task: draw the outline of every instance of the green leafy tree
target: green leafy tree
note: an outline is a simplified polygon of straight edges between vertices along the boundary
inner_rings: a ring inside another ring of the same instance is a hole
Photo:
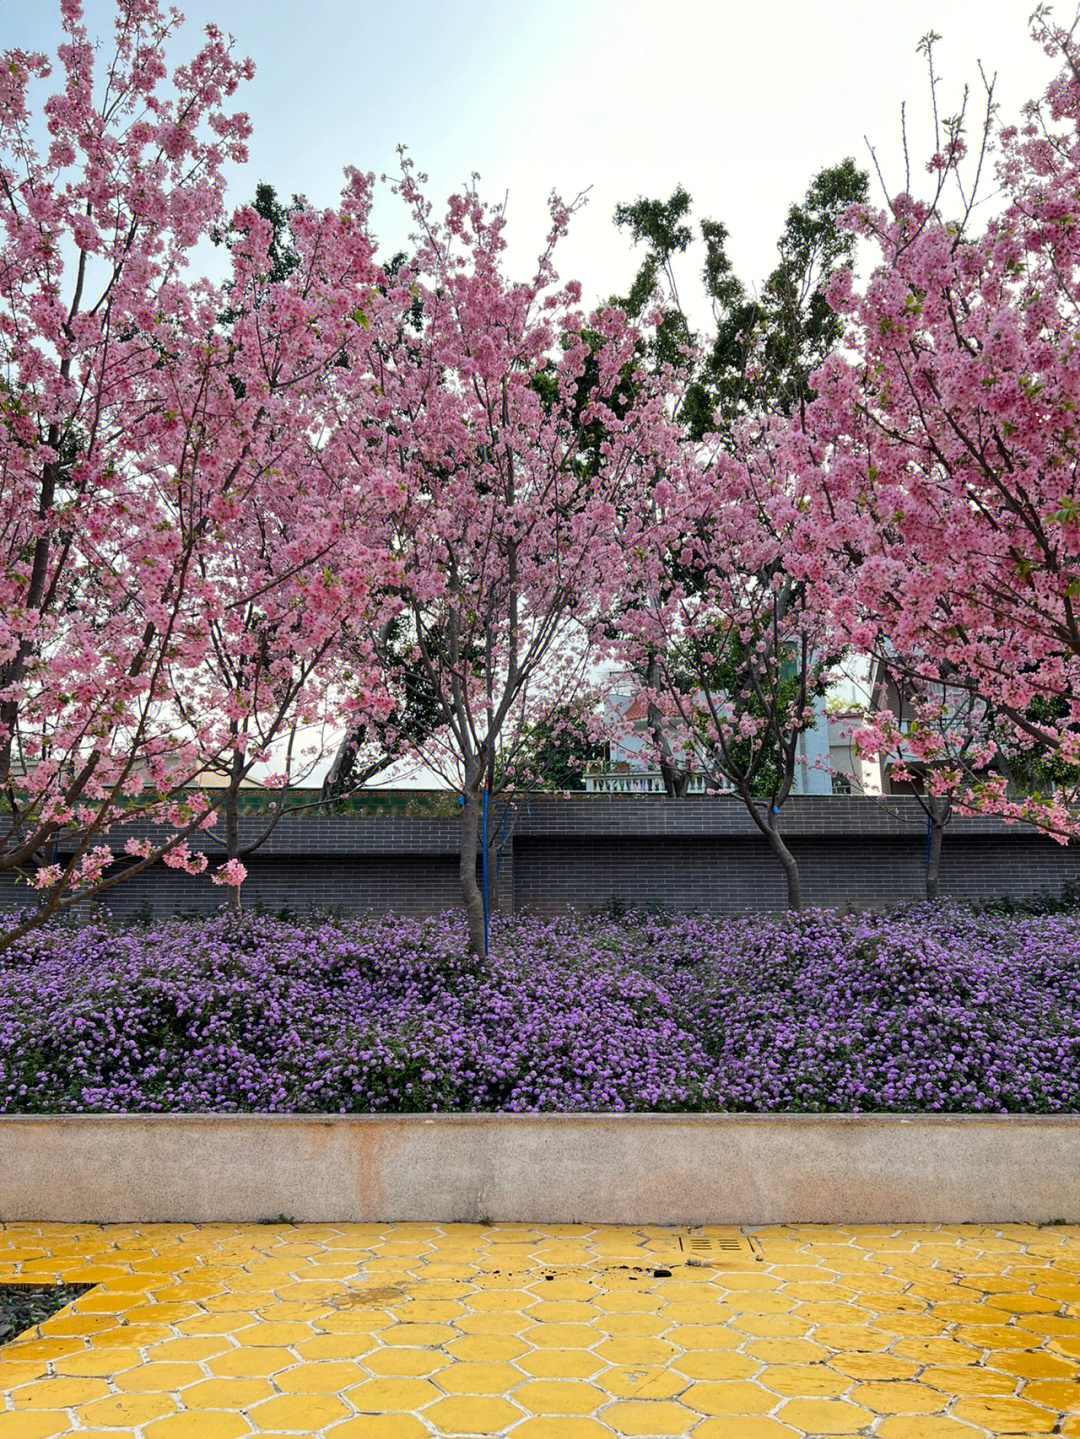
[[[755,297],[734,271],[727,249],[729,232],[722,222],[704,217],[697,226],[704,249],[702,280],[712,307],[712,329],[704,338],[694,334],[679,295],[679,260],[695,243],[690,194],[679,185],[667,200],[644,197],[616,208],[615,220],[646,253],[628,295],[620,302],[635,317],[659,307],[663,315],[651,342],[651,361],[683,371],[686,380],[678,414],[693,441],[717,432],[733,450],[738,424],[753,413],[788,414],[814,397],[808,378],[838,342],[841,327],[825,296],[832,274],[854,260],[854,238],[839,226],[847,207],[867,199],[868,179],[850,158],[816,173],[802,201],[791,206],[778,245],[778,262]],[[753,755],[732,753],[731,761],[752,796],[769,797],[782,785],[792,736],[778,731],[769,738],[759,728],[767,710],[785,715],[797,683],[774,671],[767,703],[747,683],[746,654],[714,644],[731,673],[707,677],[711,691],[737,697],[758,736]],[[660,710],[650,702],[649,720],[667,795],[676,798],[686,793],[689,776],[665,737]],[[670,657],[651,652],[644,654],[638,678],[652,693],[664,672],[671,683]],[[687,576],[672,572],[675,583],[693,583]]]
[[[702,277],[712,307],[713,331],[704,338],[704,354],[689,377],[680,415],[693,437],[732,429],[740,418],[756,409],[790,413],[814,397],[808,379],[838,342],[840,322],[827,303],[826,290],[833,272],[853,262],[855,239],[839,226],[846,209],[867,199],[868,178],[850,158],[814,176],[803,200],[791,206],[778,245],[779,260],[755,298],[733,270],[727,250],[729,231],[722,222],[706,218],[698,222],[705,253]],[[656,360],[686,366],[685,352],[695,339],[679,297],[676,260],[694,244],[691,196],[679,185],[667,201],[644,198],[615,208],[616,225],[629,231],[634,244],[645,245],[645,257],[624,304],[634,316],[659,303],[665,314],[653,346]]]
[[[773,711],[786,714],[800,704],[823,698],[829,683],[820,668],[808,663],[805,676],[796,643],[786,645],[787,654],[777,662],[762,645],[759,631],[751,643],[732,633],[719,658],[710,661],[702,655],[703,645],[696,645],[688,657],[692,661],[675,679],[680,688],[691,694],[696,686],[708,696],[737,696],[739,712],[758,725],[753,739],[729,739],[724,762],[733,774],[745,777],[746,792],[754,798],[773,800],[794,779],[798,732],[782,733],[769,720]],[[699,712],[699,742],[713,743],[707,708]]]
[[[1001,725],[1001,733],[994,735],[1002,750],[1002,767],[1007,773],[1011,790],[1017,794],[1046,797],[1063,793],[1073,803],[1080,788],[1080,766],[1067,762],[1058,748],[1032,740],[1030,744],[1018,745],[1016,732]],[[1033,728],[1077,733],[1080,727],[1069,721],[1069,706],[1065,696],[1037,696],[1026,709],[1025,717]]]
[[[421,662],[414,654],[414,642],[406,621],[400,616],[385,626],[377,639],[377,647],[385,672],[393,677],[393,710],[384,721],[362,723],[346,736],[323,785],[322,796],[324,803],[332,806],[348,798],[428,738],[441,722],[441,714],[436,693]]]
[[[583,776],[589,767],[604,762],[606,745],[589,737],[587,716],[582,703],[572,702],[555,709],[527,729],[522,738],[516,762],[515,784],[543,792],[582,792],[585,788]]]

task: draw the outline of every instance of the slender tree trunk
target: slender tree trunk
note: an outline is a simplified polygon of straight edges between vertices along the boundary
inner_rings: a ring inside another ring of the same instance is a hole
[[[798,864],[772,822],[766,826],[766,837],[784,872],[787,889],[788,910],[797,912],[802,910],[803,902],[801,876]]]
[[[931,819],[929,825],[929,840],[925,884],[925,896],[928,901],[935,901],[938,896],[939,874],[943,835],[943,828]]]
[[[488,828],[488,901],[490,914],[496,913],[499,908],[500,884],[498,869],[499,849],[498,838],[500,826],[496,821],[492,813],[493,805],[489,794]]]
[[[650,698],[647,708],[647,722],[651,729],[654,743],[657,748],[661,776],[667,799],[684,798],[689,780],[689,771],[681,768],[675,763],[663,726],[664,716],[658,705]],[[658,689],[661,680],[658,656],[651,654],[646,672],[646,683],[650,689]]]
[[[234,777],[228,789],[225,808],[226,828],[226,848],[228,860],[238,859],[240,853],[238,787],[238,780]],[[239,915],[241,907],[240,886],[230,886],[228,904],[230,909]]]
[[[483,901],[476,875],[476,868],[479,845],[480,797],[478,781],[474,784],[467,781],[464,789],[459,872],[461,897],[468,921],[470,950],[478,957],[484,956],[484,920]]]
[[[663,756],[660,760],[660,770],[666,797],[672,799],[684,797],[688,777]]]
[[[925,887],[925,896],[928,902],[938,899],[940,867],[945,826],[948,822],[951,812],[951,799],[947,796],[928,796],[928,842]]]

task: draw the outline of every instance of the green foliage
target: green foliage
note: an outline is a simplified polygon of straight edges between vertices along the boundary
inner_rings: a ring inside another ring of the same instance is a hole
[[[688,388],[680,414],[695,439],[713,430],[726,431],[754,407],[789,413],[813,397],[808,378],[838,342],[841,324],[827,303],[825,291],[833,272],[853,262],[855,239],[839,227],[846,209],[867,199],[868,179],[851,158],[817,172],[802,202],[791,206],[778,246],[779,262],[765,281],[759,298],[753,298],[733,270],[727,251],[729,231],[721,222],[706,218],[699,222],[705,253],[702,278],[713,309],[715,331],[707,341],[707,351]],[[682,365],[681,348],[691,338],[688,323],[679,303],[672,262],[689,247],[693,237],[687,221],[692,201],[680,185],[667,202],[643,198],[615,209],[616,224],[629,229],[633,242],[646,246],[645,259],[623,304],[636,317],[658,300],[667,310],[654,347],[655,359]],[[669,300],[662,294],[661,277],[666,280]]]
[[[394,676],[395,702],[393,711],[386,721],[362,723],[349,735],[323,788],[323,798],[328,802],[335,802],[350,794],[387,767],[398,757],[425,739],[441,723],[442,717],[437,694],[423,660],[415,656],[412,637],[404,620],[398,618],[387,626],[381,638],[380,648],[386,672]]]
[[[515,769],[526,772],[533,777],[530,787],[545,792],[584,792],[583,774],[587,766],[602,763],[605,755],[605,745],[589,741],[585,728],[585,718],[581,706],[572,703],[555,708],[540,721],[530,726],[524,736],[515,760]],[[502,788],[497,778],[496,789]]]
[[[1060,914],[1074,914],[1080,910],[1080,882],[1067,881],[1058,894],[1048,890],[1020,899],[1007,895],[978,907],[976,912],[1010,917],[1045,916]]]
[[[751,634],[748,641],[732,633],[716,643],[715,660],[706,660],[707,642],[700,641],[676,661],[675,673],[680,689],[689,696],[699,687],[719,702],[728,697],[741,715],[762,723],[772,715],[782,715],[797,704],[802,682],[801,666],[796,656],[780,657],[758,650],[756,634]],[[750,794],[757,798],[772,798],[782,788],[785,772],[784,742],[788,727],[771,722],[764,725],[752,738],[729,744],[722,768],[731,776],[746,775]],[[715,728],[707,714],[702,714],[697,729],[699,743],[708,751],[716,750]],[[824,676],[806,686],[807,703],[824,696],[829,686]]]
[[[271,265],[266,277],[270,283],[281,283],[300,265],[300,257],[291,243],[290,228],[292,215],[301,207],[302,201],[295,195],[290,205],[284,205],[278,198],[275,186],[260,180],[250,207],[258,216],[270,224],[272,232],[269,254]],[[213,242],[230,250],[244,232],[231,218],[227,225],[215,229],[211,235]]]
[[[583,423],[583,413],[599,386],[599,370],[596,356],[603,342],[599,333],[587,327],[580,334],[587,350],[583,370],[575,386],[574,402],[570,412],[573,423],[580,435],[580,443],[575,463],[575,474],[582,483],[600,474],[604,446],[608,436],[602,421],[598,417]],[[554,364],[549,364],[532,378],[531,387],[539,396],[548,413],[552,413],[560,401]],[[626,365],[620,373],[620,384],[608,404],[617,419],[622,419],[630,409],[634,388],[630,368]]]
[[[272,226],[272,237],[268,252],[271,263],[266,279],[271,283],[282,283],[300,265],[300,258],[291,243],[289,226],[292,213],[301,207],[300,198],[294,195],[291,206],[286,207],[278,200],[275,188],[267,182],[258,182],[251,208]],[[230,251],[245,232],[231,217],[227,225],[211,230],[210,237],[215,245],[222,245]],[[241,316],[242,311],[229,304],[218,318],[221,325],[229,330]],[[242,398],[246,392],[243,381],[236,375],[231,375],[230,383],[237,398]],[[227,294],[233,289],[232,282],[226,281],[223,288]],[[156,344],[164,363],[165,355],[164,346]]]
[[[92,1288],[91,1284],[19,1284],[0,1284],[0,1345],[14,1339],[26,1331],[44,1322]]]
[[[675,303],[666,308],[652,345],[654,360],[681,368],[685,363],[683,349],[694,338],[679,304],[674,259],[688,249],[693,240],[693,233],[686,221],[693,201],[680,184],[668,201],[640,198],[630,205],[617,205],[614,222],[620,227],[629,229],[634,244],[645,244],[646,255],[628,295],[619,302],[631,317],[638,318],[657,301],[662,292],[661,277]]]
[[[1062,759],[1058,748],[1043,744],[1035,744],[1022,747],[1010,742],[1012,735],[996,737],[1005,749],[1011,787],[1018,793],[1028,795],[1040,794],[1047,795],[1063,790],[1075,792],[1080,782],[1080,766],[1070,764]],[[1077,726],[1064,723],[1068,719],[1069,703],[1064,695],[1034,698],[1026,713],[1026,718],[1036,726],[1045,726],[1048,731],[1076,730]]]
[[[703,359],[694,363],[688,352],[694,337],[679,299],[675,265],[693,243],[691,196],[679,185],[667,201],[645,198],[616,208],[615,219],[646,252],[628,296],[620,302],[636,317],[659,305],[664,314],[651,347],[651,361],[684,370],[693,362],[679,416],[693,440],[715,431],[730,438],[741,418],[754,411],[789,414],[813,397],[808,379],[837,343],[842,328],[825,297],[833,273],[854,260],[855,239],[840,227],[845,210],[867,198],[867,176],[848,159],[815,175],[801,203],[791,206],[778,246],[779,260],[755,299],[735,273],[728,254],[728,230],[721,222],[706,217],[699,226],[705,252],[702,279],[712,305],[714,330],[706,339]],[[781,796],[789,779],[799,729],[788,713],[822,695],[826,687],[820,657],[781,655],[757,644],[763,635],[754,624],[743,638],[727,633],[727,623],[681,656],[666,656],[669,685],[688,697],[702,690],[752,722],[752,737],[720,746],[713,717],[700,717],[698,741],[703,754],[713,754],[717,769],[758,799]],[[703,583],[671,556],[671,577],[699,596]]]

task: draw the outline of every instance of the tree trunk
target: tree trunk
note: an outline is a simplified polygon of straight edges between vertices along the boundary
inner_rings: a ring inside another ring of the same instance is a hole
[[[769,823],[766,828],[766,834],[771,848],[778,859],[784,871],[787,889],[788,910],[797,912],[802,910],[803,904],[801,877],[798,864],[773,824]]]
[[[684,798],[687,792],[690,778],[690,771],[681,769],[666,758],[660,758],[660,770],[667,798],[672,799]]]
[[[238,790],[239,780],[235,773],[227,792],[225,808],[226,826],[226,860],[238,859],[240,854]],[[238,915],[241,911],[240,886],[229,886],[228,907]],[[234,761],[234,772],[240,762],[240,757],[238,753]]]
[[[937,901],[939,890],[939,880],[944,830],[950,816],[951,804],[949,797],[938,797],[930,796],[927,813],[928,823],[928,841],[925,886],[925,896],[927,901]]]
[[[480,791],[467,783],[465,788],[461,830],[459,878],[462,901],[467,917],[471,952],[478,957],[484,957],[484,913],[482,896],[477,882],[476,869],[479,846]]]
[[[929,823],[929,838],[925,885],[925,896],[927,901],[936,901],[938,893],[939,874],[943,835],[942,826],[931,819]]]
[[[661,776],[667,799],[684,798],[690,777],[688,770],[683,770],[675,763],[668,740],[663,728],[664,716],[658,705],[650,698],[647,708],[647,719],[657,751]],[[661,679],[658,656],[651,654],[646,672],[646,683],[651,690],[658,689]]]
[[[659,761],[659,766],[666,798],[671,799],[677,797],[674,771],[672,767],[662,756]],[[654,730],[654,743],[656,738]]]

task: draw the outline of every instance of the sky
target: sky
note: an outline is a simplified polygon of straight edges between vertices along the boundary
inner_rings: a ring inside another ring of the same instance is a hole
[[[524,278],[544,241],[547,196],[554,189],[568,199],[585,190],[589,198],[558,255],[561,275],[580,279],[588,302],[626,291],[637,264],[628,238],[613,225],[613,208],[642,194],[666,197],[680,182],[695,199],[695,212],[726,222],[735,270],[753,289],[770,273],[784,216],[818,169],[851,156],[868,165],[867,139],[876,147],[890,190],[903,187],[900,104],[906,100],[912,156],[919,162],[932,151],[925,61],[915,52],[921,35],[934,28],[945,114],[958,110],[965,82],[971,86],[973,119],[981,105],[978,61],[997,79],[1003,119],[1046,87],[1053,64],[1028,37],[1031,0],[909,0],[903,7],[856,0],[568,0],[190,0],[174,55],[187,58],[208,21],[235,36],[237,51],[255,60],[256,77],[241,93],[254,125],[249,164],[229,170],[230,204],[249,200],[259,179],[324,206],[334,203],[346,163],[379,174],[396,168],[398,144],[406,145],[439,201],[478,171],[483,195],[508,202],[509,268]],[[0,45],[52,51],[59,33],[57,0],[0,0]],[[388,252],[407,243],[408,222],[387,194],[375,204],[376,228]],[[114,11],[110,0],[86,0],[90,35],[108,36]],[[701,257],[689,254],[680,277],[698,319],[704,321],[696,279]],[[211,269],[221,256],[207,250],[199,262]]]

